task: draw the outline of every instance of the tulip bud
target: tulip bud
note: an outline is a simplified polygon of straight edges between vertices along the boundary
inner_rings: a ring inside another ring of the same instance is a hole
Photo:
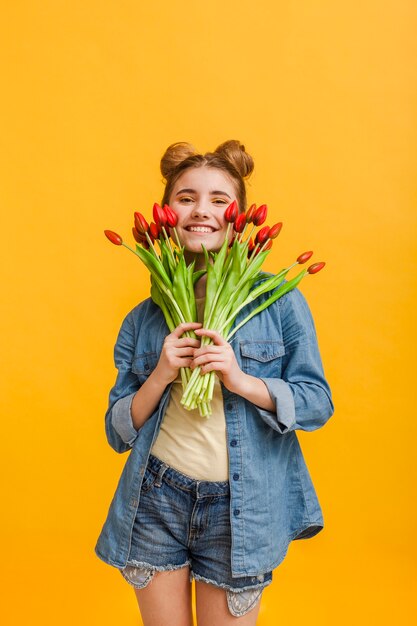
[[[297,262],[300,264],[302,264],[309,260],[313,254],[313,251],[308,251],[303,253],[297,258]]]
[[[237,233],[242,233],[246,224],[246,217],[245,213],[240,213],[236,218],[234,222],[234,231]]]
[[[279,234],[281,230],[282,226],[282,222],[275,224],[274,226],[270,228],[268,236],[269,239],[275,239]]]
[[[151,236],[154,240],[157,239],[159,239],[160,234],[160,230],[158,224],[152,222],[149,227],[149,231]]]
[[[155,223],[159,226],[164,227],[167,221],[166,215],[164,210],[162,209],[158,203],[154,203],[153,208],[153,216]]]
[[[251,223],[253,219],[254,214],[256,210],[256,204],[252,204],[246,213],[246,223]]]
[[[138,231],[135,226],[133,227],[132,228],[132,233],[134,238],[138,243],[143,244],[144,241],[146,241],[146,236]]]
[[[178,220],[178,216],[168,204],[165,204],[163,209],[164,209],[166,217],[167,222],[170,227],[173,228],[177,225]]]
[[[310,274],[314,274],[321,270],[325,265],[325,262],[319,262],[312,264],[307,270],[307,272]]]
[[[268,239],[269,227],[265,226],[257,232],[255,239],[255,244],[259,244],[261,245],[265,243]]]
[[[238,206],[236,201],[234,200],[227,208],[224,214],[224,217],[227,222],[232,223],[236,220],[238,213]]]
[[[105,230],[104,233],[106,236],[113,244],[118,245],[122,245],[123,242],[121,237],[116,233],[112,231],[108,230]]]
[[[144,233],[148,232],[149,226],[146,220],[141,213],[137,212],[134,213],[135,226],[139,233],[146,234]]]
[[[270,238],[264,246],[263,246],[262,250],[265,251],[271,249],[273,242]]]
[[[251,237],[248,244],[248,253],[251,253],[255,247],[254,241]]]
[[[259,226],[265,222],[267,215],[267,205],[264,204],[259,207],[255,212],[253,216],[253,223],[255,226]]]

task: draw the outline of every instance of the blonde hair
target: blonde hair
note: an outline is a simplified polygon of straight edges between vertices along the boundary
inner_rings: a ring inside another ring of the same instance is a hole
[[[166,182],[162,205],[168,204],[174,186],[180,175],[190,168],[204,166],[221,170],[228,174],[234,184],[240,212],[245,211],[247,206],[246,189],[244,179],[248,178],[254,169],[254,163],[252,157],[245,151],[245,147],[238,140],[229,140],[218,146],[214,152],[209,152],[203,155],[198,153],[192,144],[184,142],[178,142],[170,145],[165,152],[161,160],[161,172]]]

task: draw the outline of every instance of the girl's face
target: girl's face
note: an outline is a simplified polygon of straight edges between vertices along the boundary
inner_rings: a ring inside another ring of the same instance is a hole
[[[178,223],[176,227],[180,241],[187,251],[193,255],[202,254],[201,243],[210,251],[218,251],[223,243],[226,235],[227,223],[224,218],[224,213],[228,205],[237,198],[232,180],[221,170],[203,166],[201,167],[188,169],[179,177],[175,184],[170,197],[169,205],[174,209],[178,216]],[[229,240],[233,235],[234,230],[230,229]]]

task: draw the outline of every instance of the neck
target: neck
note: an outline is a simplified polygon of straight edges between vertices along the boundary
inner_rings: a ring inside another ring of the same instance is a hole
[[[204,297],[206,292],[206,288],[207,274],[204,274],[196,283],[194,287],[194,291],[195,295],[196,298],[200,298]]]

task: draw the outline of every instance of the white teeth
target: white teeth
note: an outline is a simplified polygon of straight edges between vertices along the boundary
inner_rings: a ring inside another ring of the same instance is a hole
[[[191,226],[188,230],[192,232],[197,232],[210,233],[214,230],[208,227],[200,227],[194,226],[196,227]]]

